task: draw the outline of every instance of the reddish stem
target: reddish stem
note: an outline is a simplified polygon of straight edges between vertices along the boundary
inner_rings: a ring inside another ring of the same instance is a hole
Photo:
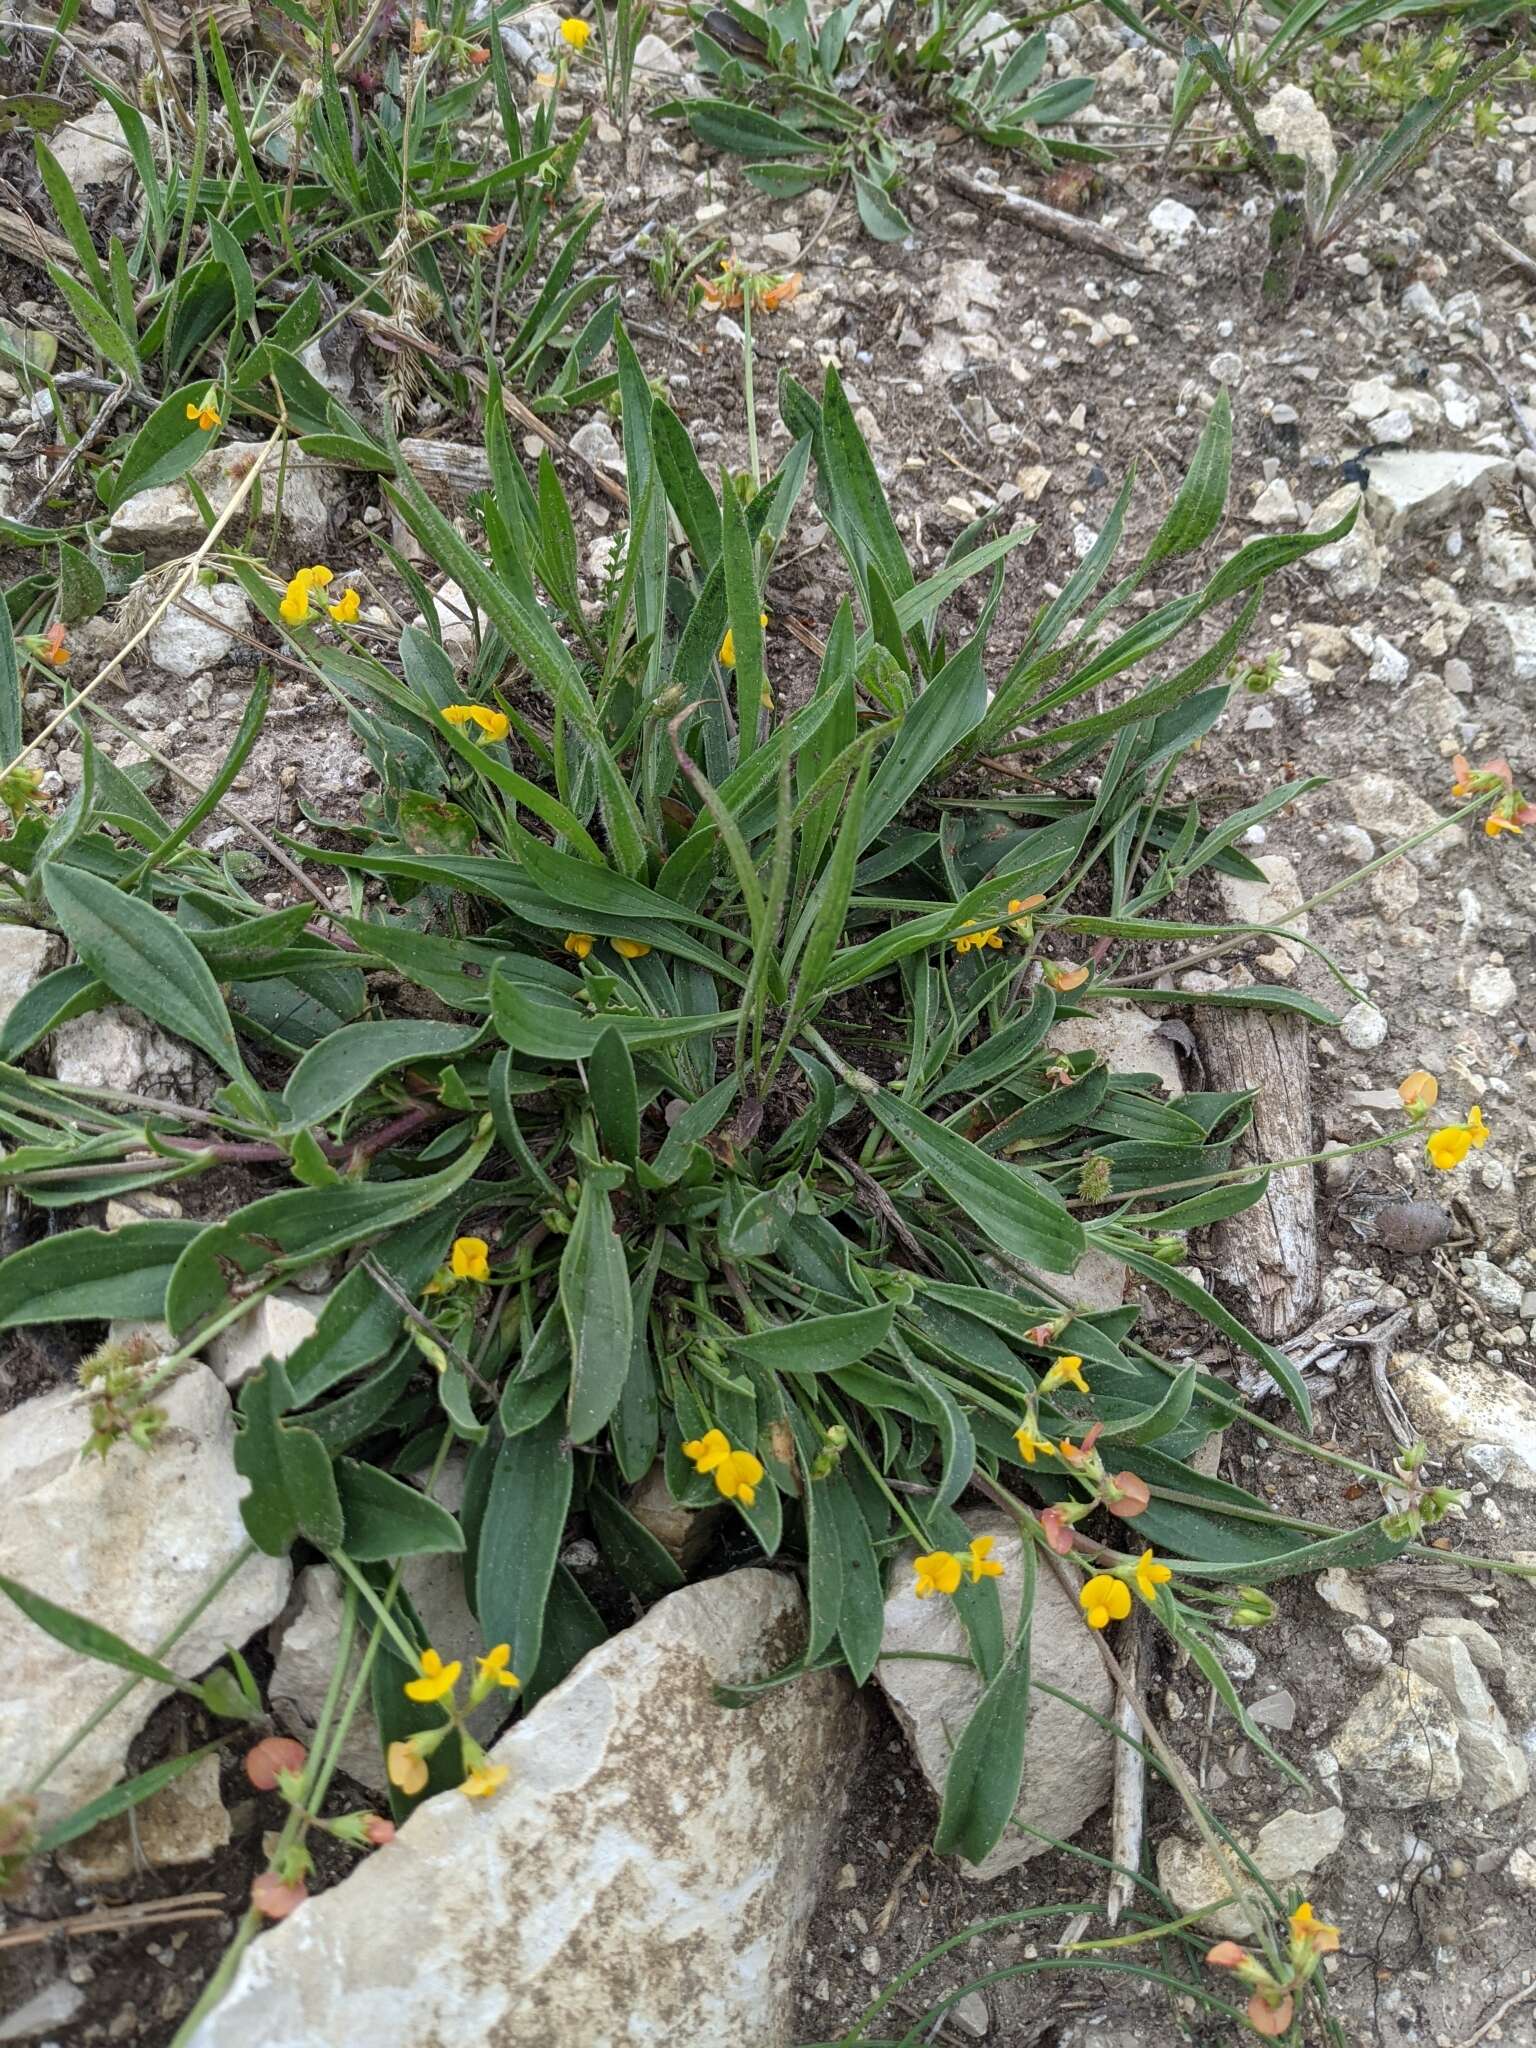
[[[446,1113],[438,1103],[423,1104],[405,1112],[358,1141],[343,1141],[319,1137],[317,1141],[324,1156],[332,1163],[353,1162],[369,1159]],[[278,1146],[269,1142],[213,1141],[162,1135],[157,1142],[174,1151],[207,1156],[221,1163],[275,1163],[289,1156]]]

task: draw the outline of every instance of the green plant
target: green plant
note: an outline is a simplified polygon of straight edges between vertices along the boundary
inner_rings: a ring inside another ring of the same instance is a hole
[[[737,0],[726,0],[696,23],[694,38],[701,71],[716,89],[713,96],[672,101],[656,110],[660,116],[684,118],[699,140],[745,159],[748,183],[782,197],[850,180],[865,231],[880,240],[903,241],[912,229],[895,198],[920,147],[894,130],[875,87],[880,77],[920,89],[971,131],[1047,165],[1060,155],[1092,159],[1103,152],[1042,137],[1039,130],[1066,121],[1092,96],[1091,80],[1059,81],[1031,95],[1046,57],[1044,32],[1027,39],[1001,67],[984,42],[967,49],[984,8],[972,0],[955,10],[936,0],[926,36],[912,43],[896,26],[907,14],[896,10],[873,46],[849,37],[857,5],[833,9],[816,30],[803,0],[789,0],[761,16]]]
[[[605,99],[610,115],[622,134],[628,134],[630,102],[636,50],[647,31],[654,11],[652,0],[616,0],[611,14],[600,5],[597,14],[604,70]]]

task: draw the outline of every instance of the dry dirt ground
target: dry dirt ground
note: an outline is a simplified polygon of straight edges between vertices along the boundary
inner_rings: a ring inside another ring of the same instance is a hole
[[[1447,377],[1478,401],[1474,422],[1418,425],[1412,446],[1520,449],[1536,418],[1536,286],[1475,232],[1480,221],[1516,238],[1510,195],[1536,174],[1536,118],[1528,99],[1493,144],[1448,143],[1310,269],[1289,311],[1259,310],[1265,223],[1250,182],[1159,164],[1150,120],[1166,109],[1167,70],[1104,26],[1089,28],[1074,64],[1096,74],[1117,150],[1086,210],[1136,239],[1159,199],[1184,201],[1199,228],[1143,276],[979,213],[921,174],[908,194],[912,245],[882,248],[860,235],[851,205],[767,201],[671,128],[638,116],[628,146],[603,122],[580,176],[606,199],[600,246],[621,251],[647,222],[727,235],[741,258],[806,274],[800,299],[757,331],[760,422],[770,456],[784,447],[770,399],[781,364],[810,384],[828,357],[842,365],[916,561],[935,568],[958,529],[990,502],[1037,531],[1014,560],[998,640],[1004,650],[1074,567],[1082,529],[1100,526],[1132,462],[1140,478],[1124,559],[1156,530],[1221,382],[1232,390],[1237,448],[1223,552],[1256,531],[1248,507],[1275,476],[1287,483],[1303,516],[1349,479],[1372,430],[1345,412],[1351,385],[1369,376],[1432,395]],[[1323,1193],[1324,1270],[1334,1288],[1412,1309],[1402,1341],[1431,1354],[1474,1356],[1536,1380],[1530,1339],[1535,1160],[1529,1075],[1536,897],[1526,850],[1475,836],[1312,913],[1310,933],[1387,1019],[1384,1043],[1358,1052],[1328,1031],[1312,1037],[1316,1139],[1354,1140],[1382,1126],[1382,1095],[1410,1068],[1429,1067],[1453,1108],[1481,1100],[1495,1139],[1455,1180],[1455,1241],[1410,1259],[1361,1239],[1346,1205]],[[1245,804],[1284,776],[1327,774],[1329,786],[1271,820],[1262,852],[1288,856],[1308,896],[1352,870],[1418,818],[1412,798],[1447,807],[1451,754],[1504,754],[1536,786],[1531,702],[1461,630],[1483,587],[1474,511],[1387,546],[1379,589],[1344,601],[1305,563],[1271,583],[1250,650],[1282,657],[1279,687],[1235,705],[1180,779],[1216,813]],[[1536,2040],[1536,1999],[1489,2019],[1536,1974],[1536,1906],[1502,1869],[1510,1848],[1536,1835],[1536,1800],[1486,1823],[1452,1804],[1355,1816],[1317,1896],[1346,1933],[1329,1980],[1346,2039],[1389,2047]],[[804,2039],[833,2039],[896,1971],[973,1920],[1096,1893],[1089,1867],[1054,1854],[983,1887],[925,1855],[935,1807],[880,1704],[806,1956],[800,2003]],[[932,2038],[1085,2048],[1229,2037],[1163,1995],[1076,1973],[999,1979]],[[738,349],[712,313],[691,322],[658,295],[642,248],[621,261],[623,314],[708,464],[745,460]],[[217,1950],[217,1923],[149,1939],[77,1946],[66,1971],[90,1996],[65,2042],[166,2041]],[[1342,1616],[1305,1581],[1283,1586],[1246,1697],[1292,1694],[1295,1719],[1272,1739],[1302,1771],[1370,1681],[1341,1652]],[[1504,1647],[1503,1705],[1513,1731],[1536,1743],[1536,1592],[1515,1581],[1393,1568],[1369,1580],[1371,1621],[1399,1646],[1429,1612],[1477,1617]],[[280,676],[273,722],[236,790],[259,820],[292,823],[298,794],[319,814],[344,815],[366,788],[366,769],[330,706]],[[1210,1704],[1203,1683],[1153,1651],[1150,1706],[1227,1823],[1260,1821],[1295,1796]],[[1239,1430],[1228,1435],[1222,1470],[1291,1511],[1346,1523],[1371,1514],[1324,1469]],[[957,1948],[904,1997],[903,2026],[944,1990],[1050,1952],[1051,1932],[1001,1927]],[[833,544],[810,513],[793,532],[772,600],[824,633],[839,582]],[[1453,1543],[1467,1553],[1536,1550],[1532,1496],[1483,1482]],[[1392,1440],[1364,1370],[1320,1407],[1320,1432],[1351,1453],[1385,1463]],[[242,1890],[269,1813],[229,1783],[241,1833],[224,1862],[185,1874],[184,1888]],[[206,713],[176,705],[187,749],[216,745],[220,704],[243,702],[247,654],[236,649]],[[1381,1154],[1362,1187],[1440,1197],[1418,1146]],[[1462,1269],[1479,1248],[1527,1291],[1522,1317],[1491,1309]],[[336,503],[331,561],[368,560],[362,485]],[[614,530],[609,504],[567,468],[589,543]],[[1429,325],[1403,304],[1415,284],[1459,308],[1460,325]],[[344,330],[337,373],[356,370],[364,408],[378,367]],[[181,686],[131,667],[109,706]],[[1340,992],[1311,954],[1294,980],[1328,1000]],[[1172,1797],[1153,1792],[1150,1841],[1177,1823]],[[1512,487],[1494,501],[1528,535],[1527,506]],[[172,1889],[159,1877],[112,1889],[123,1900]],[[16,269],[11,302],[41,294],[36,272]],[[1192,586],[1189,572],[1154,587],[1160,598]],[[1387,778],[1391,791],[1360,796],[1361,777]],[[70,1887],[52,1885],[47,1907],[68,1911]],[[1082,1845],[1107,1853],[1102,1819]],[[1506,390],[1528,405],[1523,430]]]

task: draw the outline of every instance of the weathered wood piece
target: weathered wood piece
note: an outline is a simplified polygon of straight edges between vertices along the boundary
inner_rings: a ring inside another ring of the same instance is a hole
[[[1318,1292],[1318,1252],[1313,1171],[1304,1166],[1280,1169],[1271,1175],[1266,1195],[1255,1206],[1210,1228],[1211,1257],[1215,1273],[1234,1309],[1267,1341],[1283,1340],[1301,1326],[1311,1312]],[[1307,1020],[1275,1012],[1197,1007],[1192,1020],[1210,1090],[1257,1089],[1253,1126],[1236,1163],[1259,1163],[1307,1154],[1312,1148]]]

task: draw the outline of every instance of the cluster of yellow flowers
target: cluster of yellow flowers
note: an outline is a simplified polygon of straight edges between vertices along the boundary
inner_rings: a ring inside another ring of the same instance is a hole
[[[725,1498],[749,1508],[754,1505],[757,1487],[765,1476],[765,1468],[754,1454],[744,1449],[733,1449],[726,1434],[717,1427],[708,1429],[702,1437],[683,1443],[682,1450],[700,1475],[712,1475],[718,1492]]]
[[[1131,1611],[1131,1591],[1126,1576],[1127,1572],[1147,1605],[1155,1607],[1158,1587],[1170,1582],[1174,1576],[1171,1568],[1156,1559],[1152,1550],[1145,1549],[1134,1567],[1125,1567],[1115,1574],[1101,1573],[1088,1578],[1079,1592],[1079,1602],[1090,1628],[1102,1630],[1113,1620],[1124,1620]]]
[[[444,707],[441,716],[450,724],[461,729],[469,725],[474,725],[487,741],[494,743],[505,740],[510,729],[510,721],[505,713],[477,705],[457,704]]]
[[[1482,1150],[1491,1134],[1478,1105],[1473,1105],[1462,1123],[1443,1126],[1430,1133],[1426,1140],[1426,1152],[1431,1163],[1439,1170],[1449,1171],[1460,1165],[1473,1149]],[[1399,1084],[1398,1093],[1411,1122],[1421,1122],[1438,1100],[1438,1083],[1432,1074],[1420,1069],[1411,1073]]]
[[[428,1760],[445,1738],[457,1730],[466,1774],[459,1788],[469,1798],[488,1797],[507,1779],[508,1767],[492,1763],[478,1743],[467,1733],[457,1699],[457,1686],[463,1670],[459,1659],[446,1664],[437,1651],[429,1647],[419,1656],[419,1676],[403,1685],[406,1696],[415,1703],[444,1704],[446,1718],[438,1728],[420,1731],[410,1737],[390,1743],[385,1756],[389,1781],[410,1798],[425,1790],[429,1777]],[[476,1660],[477,1673],[468,1696],[467,1711],[471,1711],[498,1689],[517,1689],[520,1682],[510,1670],[510,1646],[500,1642]]]
[[[955,935],[952,942],[958,954],[989,949],[1002,950],[1003,942],[1000,925],[966,931]],[[1032,925],[1028,914],[1045,903],[1046,897],[1037,894],[1024,899],[1011,899],[1008,905],[1008,918],[1014,931],[1027,941],[1032,935]],[[1081,976],[1086,979],[1086,969]]]
[[[334,573],[328,566],[317,564],[299,570],[289,581],[279,607],[279,615],[289,625],[298,626],[307,622],[311,615],[311,600],[315,593],[326,589],[334,580]],[[349,585],[338,601],[325,605],[335,623],[346,624],[356,621],[360,613],[361,601],[359,593]]]
[[[973,1585],[985,1578],[1000,1578],[1005,1574],[1003,1565],[989,1556],[995,1540],[988,1534],[972,1538],[965,1556],[943,1550],[920,1555],[914,1560],[915,1581],[914,1590],[916,1597],[925,1598],[936,1592],[951,1596],[958,1590],[966,1571]]]
[[[1295,2011],[1295,1994],[1314,1975],[1323,1957],[1339,1950],[1340,1928],[1318,1920],[1309,1901],[1303,1900],[1289,1916],[1289,1942],[1282,1975],[1278,1976],[1234,1940],[1221,1940],[1206,1953],[1207,1965],[1228,1969],[1252,1991],[1245,2015],[1254,2034],[1275,2040],[1288,2033]]]
[[[573,931],[567,933],[563,943],[563,950],[584,961],[589,956],[597,942],[595,935],[584,932]],[[618,936],[611,940],[614,950],[626,959],[633,960],[645,957],[651,950],[649,944],[628,937]]]

